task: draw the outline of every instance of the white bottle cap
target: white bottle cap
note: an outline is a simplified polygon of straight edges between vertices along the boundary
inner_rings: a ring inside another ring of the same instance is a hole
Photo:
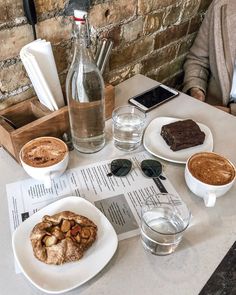
[[[75,21],[82,21],[86,16],[87,18],[87,12],[82,10],[74,10],[74,13]]]

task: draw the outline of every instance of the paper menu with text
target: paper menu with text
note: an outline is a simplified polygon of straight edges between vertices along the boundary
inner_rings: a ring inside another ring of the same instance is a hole
[[[159,178],[154,179],[145,177],[140,168],[141,161],[150,157],[149,153],[143,152],[133,154],[127,158],[131,159],[133,166],[131,172],[125,177],[108,176],[110,169],[109,165],[111,161],[104,161],[68,170],[59,178],[54,180],[52,188],[46,189],[42,183],[32,179],[28,179],[6,185],[11,229],[13,232],[18,225],[31,215],[43,207],[61,198],[72,195],[84,198],[91,202],[102,211],[112,224],[118,236],[119,240],[133,236],[139,233],[139,225],[141,204],[145,199],[149,195],[160,192],[168,192],[174,194],[177,199],[172,201],[178,206],[179,196],[169,181],[164,174]]]

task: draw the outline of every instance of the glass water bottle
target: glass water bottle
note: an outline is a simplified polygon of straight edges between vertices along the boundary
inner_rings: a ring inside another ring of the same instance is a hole
[[[83,153],[93,153],[102,149],[105,143],[105,125],[104,82],[102,76],[93,59],[90,49],[90,41],[87,17],[87,12],[76,10],[74,12],[74,56],[66,80],[66,89],[70,123],[72,139],[74,148]]]

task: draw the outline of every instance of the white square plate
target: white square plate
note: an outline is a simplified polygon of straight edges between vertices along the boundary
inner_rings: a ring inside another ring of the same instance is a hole
[[[51,204],[38,211],[22,223],[13,234],[12,242],[14,255],[23,273],[29,280],[33,284],[42,291],[53,294],[59,294],[73,289],[81,285],[96,275],[100,271],[102,270],[112,257],[117,249],[118,241],[117,235],[108,219],[93,205],[91,203],[80,197],[75,197],[66,197]],[[96,224],[98,228],[97,238],[93,245],[85,252],[81,260],[57,266],[58,265],[48,265],[38,260],[34,257],[30,239],[30,234],[34,226],[41,221],[44,215],[52,215],[64,210],[68,210],[78,214],[86,216]]]

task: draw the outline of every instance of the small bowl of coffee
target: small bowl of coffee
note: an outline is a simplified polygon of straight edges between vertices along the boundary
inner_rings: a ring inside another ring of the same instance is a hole
[[[188,187],[194,194],[204,199],[205,207],[214,207],[216,200],[216,198],[221,196],[228,192],[232,186],[235,180],[235,176],[236,172],[234,165],[230,161],[224,157],[216,153],[212,152],[201,152],[193,155],[189,158],[186,164],[185,171],[185,180]]]
[[[21,149],[19,154],[21,163],[25,171],[33,178],[43,182],[46,188],[50,188],[52,184],[52,179],[61,176],[65,171],[68,165],[69,157],[69,153],[67,145],[61,140],[55,137],[45,136],[47,137],[39,137],[32,140],[26,143]]]

